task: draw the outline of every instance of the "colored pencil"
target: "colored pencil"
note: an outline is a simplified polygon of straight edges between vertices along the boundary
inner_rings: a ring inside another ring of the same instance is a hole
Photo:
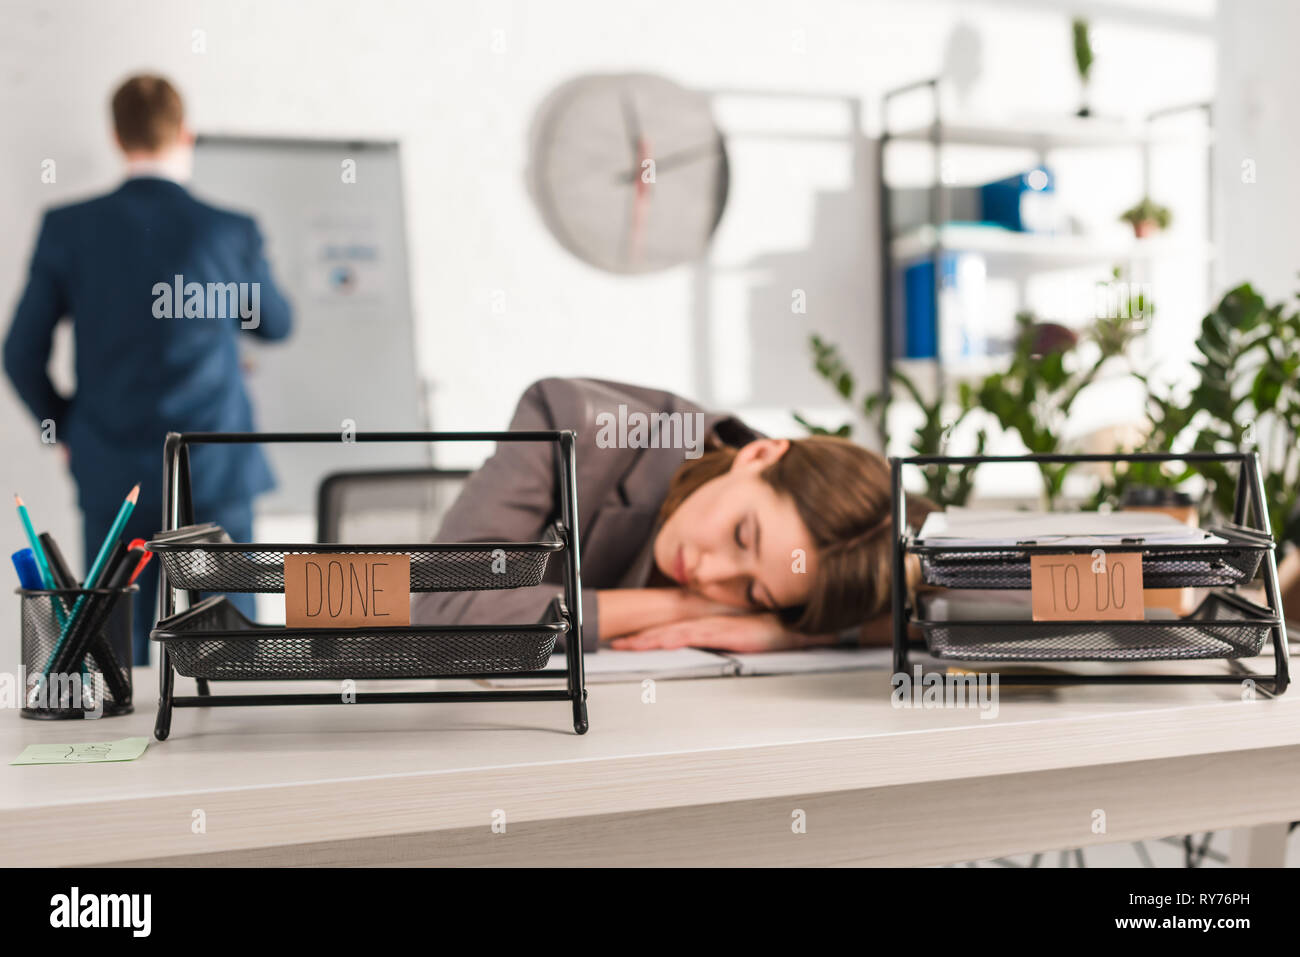
[[[98,587],[115,544],[118,542],[138,500],[140,486],[138,482],[127,495],[86,576],[84,588],[93,589]],[[32,692],[32,700],[37,699],[56,659],[62,650],[86,603],[86,596],[82,595],[76,601],[69,619],[48,659],[40,677]]]
[[[92,633],[89,654],[95,659],[116,702],[124,704],[131,700],[131,690],[125,679],[123,667],[106,635],[102,632]],[[78,583],[67,564],[57,543],[49,533],[41,533],[40,538],[48,559],[51,573],[59,589],[76,590]],[[135,539],[127,550],[135,548],[137,542],[144,543],[142,539]],[[83,663],[83,672],[89,673]]]

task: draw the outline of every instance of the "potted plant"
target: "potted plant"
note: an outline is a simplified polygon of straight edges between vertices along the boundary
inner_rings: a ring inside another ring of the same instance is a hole
[[[1257,451],[1260,461],[1265,504],[1281,557],[1279,575],[1287,617],[1300,617],[1300,312],[1290,311],[1285,304],[1270,305],[1247,283],[1230,290],[1203,320],[1196,345],[1198,381],[1189,397],[1175,397],[1169,388],[1154,388],[1148,377],[1138,376],[1146,388],[1152,429],[1145,451]],[[1131,498],[1133,486],[1175,486],[1195,474],[1207,483],[1202,508],[1223,517],[1233,515],[1238,478],[1233,467],[1217,462],[1198,462],[1170,473],[1151,464],[1135,465],[1115,476],[1103,494],[1112,502]]]
[[[974,394],[977,405],[993,415],[1004,431],[1015,432],[1030,453],[1051,454],[1066,451],[1062,434],[1072,406],[1081,393],[1095,381],[1109,359],[1123,355],[1132,341],[1145,330],[1142,316],[1126,316],[1097,321],[1083,336],[1096,346],[1091,362],[1075,356],[1079,336],[1054,324],[1037,322],[1032,313],[1023,312],[1016,315],[1018,330],[1015,347],[1006,370],[986,377]],[[1043,463],[1039,465],[1046,506],[1051,509],[1061,495],[1069,464]]]
[[[891,371],[891,379],[909,395],[921,412],[921,421],[914,431],[910,449],[916,455],[942,455],[946,453],[950,435],[974,408],[974,393],[968,383],[960,384],[956,414],[951,416],[942,397],[927,401],[912,380],[896,368]],[[922,469],[925,483],[924,496],[940,507],[965,505],[973,492],[974,465],[954,466],[940,465]],[[852,402],[855,389],[854,378],[835,345],[814,334],[809,338],[816,370],[844,400]],[[886,403],[882,394],[870,394],[861,399],[860,408],[868,419],[876,422],[888,447],[888,439],[885,429]],[[849,437],[853,426],[847,422],[831,430],[813,424],[797,411],[793,417],[811,433]],[[986,429],[977,431],[975,455],[984,454],[988,437]]]
[[[1081,83],[1081,104],[1077,112],[1079,117],[1087,117],[1091,115],[1088,92],[1090,73],[1094,59],[1094,55],[1090,37],[1090,27],[1087,19],[1077,18],[1072,21],[1073,47],[1076,67]]]
[[[1247,283],[1230,290],[1210,314],[1205,317],[1196,346],[1201,357],[1194,363],[1201,377],[1191,396],[1190,406],[1207,413],[1192,445],[1197,450],[1252,449],[1259,451],[1267,507],[1274,535],[1282,546],[1300,544],[1300,313],[1288,311],[1285,304],[1270,305]],[[1222,463],[1208,463],[1199,469],[1208,481],[1220,514],[1232,515],[1235,482]]]
[[[1095,382],[1108,360],[1125,355],[1136,338],[1145,333],[1152,306],[1140,292],[1117,316],[1098,318],[1082,335],[1062,325],[1037,321],[1031,312],[1018,313],[1013,352],[1006,358],[1006,367],[974,383],[959,382],[955,409],[940,396],[928,401],[914,383],[895,367],[890,378],[911,398],[922,417],[910,444],[917,455],[945,454],[952,431],[977,408],[992,416],[1003,430],[1016,433],[1030,453],[1064,452],[1063,429],[1071,407],[1082,391]],[[965,505],[973,490],[974,465],[925,469],[926,496],[938,506]],[[844,399],[853,403],[855,380],[836,347],[813,334],[810,341],[817,373]],[[1060,495],[1069,466],[1045,462],[1039,466],[1046,503],[1051,507]],[[875,421],[889,446],[885,423],[886,404],[881,395],[867,395],[859,405],[866,418]],[[853,427],[846,423],[832,430],[813,425],[796,411],[795,420],[814,433],[850,436]],[[974,455],[982,455],[987,445],[988,430],[978,430]],[[1089,345],[1086,356],[1075,353],[1082,339]]]
[[[1170,225],[1171,213],[1169,209],[1154,202],[1150,197],[1146,196],[1138,203],[1121,214],[1120,220],[1129,223],[1133,228],[1137,238],[1145,238],[1165,229]]]

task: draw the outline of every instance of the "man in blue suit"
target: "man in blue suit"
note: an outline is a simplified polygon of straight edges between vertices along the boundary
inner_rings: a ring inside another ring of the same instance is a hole
[[[240,365],[236,339],[245,332],[272,341],[289,336],[291,308],[273,282],[254,219],[197,201],[185,188],[194,139],[184,124],[181,98],[169,81],[153,75],[128,78],[111,99],[116,136],[127,162],[127,181],[107,195],[46,212],[25,286],[4,345],[4,366],[24,404],[65,449],[83,512],[86,562],[94,557],[128,489],[141,481],[140,499],[125,535],[149,539],[161,526],[163,440],[168,431],[248,431],[255,425]],[[191,460],[196,519],[221,523],[235,541],[252,541],[252,498],[274,486],[274,478],[258,445],[197,446]],[[71,397],[58,393],[47,372],[54,328],[65,316],[73,321],[76,391]],[[140,594],[135,607],[134,659],[139,665],[149,661],[148,635],[156,612],[156,560],[139,579]],[[231,596],[250,615],[252,596]]]

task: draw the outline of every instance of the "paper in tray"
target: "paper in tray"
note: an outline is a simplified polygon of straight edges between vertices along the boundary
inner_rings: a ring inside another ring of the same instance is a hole
[[[1143,544],[1113,544],[1105,546],[1116,551],[1137,551],[1142,553],[1143,583],[1145,588],[1224,587],[1246,584],[1254,579],[1271,542],[1234,529],[1218,528],[1208,544],[1182,545],[1169,543]],[[1018,547],[983,547],[961,542],[931,539],[910,544],[908,550],[919,556],[922,579],[928,585],[951,588],[976,589],[1030,589],[1030,555],[1089,551],[1092,545],[1068,546],[1047,544]]]

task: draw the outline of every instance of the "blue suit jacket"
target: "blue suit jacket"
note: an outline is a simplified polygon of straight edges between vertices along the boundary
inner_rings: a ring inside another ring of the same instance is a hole
[[[116,509],[134,481],[142,481],[141,508],[160,507],[162,448],[167,431],[247,431],[255,426],[239,363],[236,338],[244,331],[267,339],[284,339],[291,329],[291,309],[272,280],[256,224],[250,217],[201,203],[176,182],[144,176],[129,180],[111,194],[46,212],[32,261],[29,278],[4,344],[4,367],[21,398],[38,420],[54,421],[57,439],[68,447],[83,509],[90,514]],[[259,446],[196,446],[192,456],[194,500],[198,507],[246,501],[275,483]],[[63,317],[72,317],[75,344],[76,394],[68,397],[58,394],[47,372],[53,329]],[[210,284],[243,284],[245,306],[259,305],[255,319],[240,320],[238,287],[223,286],[209,296]],[[189,295],[190,317],[176,291],[177,282]]]

